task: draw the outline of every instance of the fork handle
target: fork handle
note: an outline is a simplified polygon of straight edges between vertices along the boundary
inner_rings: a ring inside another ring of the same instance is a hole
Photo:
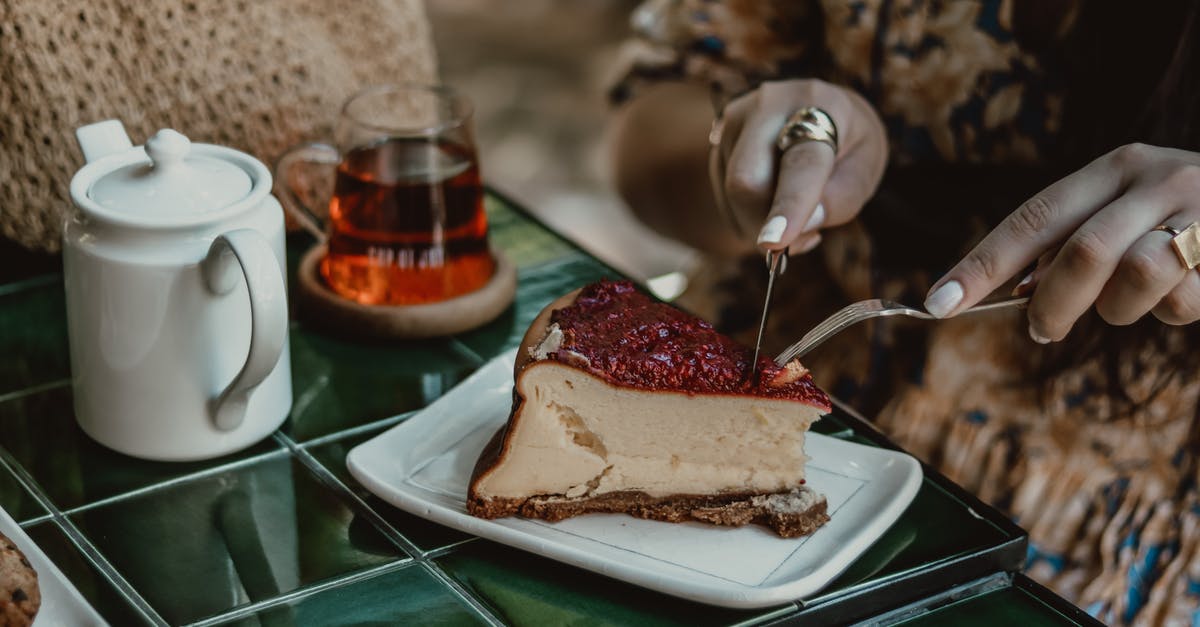
[[[828,330],[819,337],[808,337],[812,332],[806,335],[779,354],[775,359],[776,363],[782,366],[788,361],[801,357],[836,333],[853,324],[869,318],[901,314],[923,319],[935,319],[932,315],[920,310],[898,307],[889,311],[880,311],[875,314],[862,317]],[[995,300],[982,302],[959,313],[960,316],[971,313],[1013,307],[1024,307],[1030,300],[1029,296],[1008,297]]]
[[[1018,297],[1008,297],[996,300],[982,302],[960,313],[959,315],[975,312],[991,310],[1009,307],[1023,307],[1029,303],[1030,296],[1020,296]]]

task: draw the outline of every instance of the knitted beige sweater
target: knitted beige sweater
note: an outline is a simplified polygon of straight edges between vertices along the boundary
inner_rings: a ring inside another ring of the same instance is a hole
[[[431,38],[422,0],[183,0],[0,0],[0,234],[32,249],[58,251],[61,224],[70,203],[68,183],[83,161],[72,131],[81,125],[108,118],[120,118],[137,144],[162,127],[173,127],[195,140],[243,149],[270,164],[289,146],[301,141],[326,138],[343,100],[368,84],[435,81],[436,71]]]

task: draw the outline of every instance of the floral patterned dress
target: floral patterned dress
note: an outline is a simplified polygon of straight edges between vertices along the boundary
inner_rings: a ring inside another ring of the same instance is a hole
[[[1053,356],[1027,338],[1023,314],[1009,310],[936,323],[882,321],[854,327],[805,359],[821,384],[868,415],[894,440],[988,502],[1004,509],[1031,534],[1027,573],[1110,624],[1200,624],[1200,502],[1196,489],[1196,420],[1200,378],[1167,357],[1195,344],[1196,330],[1176,327],[1115,363],[1108,349],[1043,376],[1032,375]],[[1078,2],[1043,0],[852,0],[651,0],[633,14],[639,52],[612,94],[616,102],[633,97],[646,83],[680,79],[707,84],[722,101],[773,78],[814,77],[854,88],[873,102],[889,133],[892,171],[922,173],[923,186],[943,173],[976,172],[982,193],[976,213],[957,207],[947,212],[889,200],[887,178],[878,197],[853,223],[827,231],[818,252],[798,259],[781,279],[765,346],[786,346],[802,331],[847,302],[875,297],[920,303],[931,282],[1018,201],[1050,180],[1042,167],[1060,134],[1065,87],[1057,51],[1078,15]],[[751,340],[766,281],[760,258],[734,264],[714,262],[697,276],[683,304]],[[1002,181],[986,173],[1015,167],[1025,186],[1005,197]],[[1034,29],[1015,35],[1022,10],[1039,9]],[[901,188],[906,175],[890,175]]]

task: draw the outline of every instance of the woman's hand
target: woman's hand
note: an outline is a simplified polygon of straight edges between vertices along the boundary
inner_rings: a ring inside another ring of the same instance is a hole
[[[759,246],[768,249],[781,249],[790,246],[793,253],[809,252],[820,243],[819,228],[843,224],[854,218],[877,188],[887,162],[887,139],[881,119],[866,100],[851,90],[821,81],[805,79],[763,83],[759,88],[730,102],[724,112],[719,141],[712,152],[710,174],[718,204],[723,196],[735,226],[749,237],[756,233]],[[798,142],[779,156],[776,147],[776,139],[790,114],[807,105],[824,110],[837,126],[840,147],[836,155],[828,144],[815,141]]]
[[[1200,271],[1186,269],[1173,248],[1172,234],[1154,228],[1163,224],[1181,231],[1200,219],[1200,153],[1130,143],[1108,153],[1029,199],[992,231],[931,290],[925,308],[939,317],[950,316],[976,303],[1037,259],[1037,268],[1021,284],[1034,288],[1028,311],[1031,337],[1042,344],[1063,339],[1080,316],[1093,304],[1103,319],[1114,325],[1130,325],[1148,312],[1167,324],[1180,325],[1200,320]]]

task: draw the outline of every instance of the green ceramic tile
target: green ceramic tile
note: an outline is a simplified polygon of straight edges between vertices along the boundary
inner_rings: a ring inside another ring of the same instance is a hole
[[[381,433],[382,429],[364,434],[360,434],[346,439],[312,447],[309,451],[317,460],[386,520],[395,529],[424,551],[434,550],[473,537],[448,527],[443,526],[409,514],[389,504],[375,496],[353,478],[347,469],[345,459],[350,450],[359,444]]]
[[[885,534],[826,589],[819,594],[820,598],[834,598],[839,592],[862,583],[915,569],[1007,541],[1008,537],[1003,531],[969,511],[966,505],[931,481],[926,479],[909,507]]]
[[[438,563],[452,576],[487,602],[498,616],[512,625],[585,625],[589,626],[614,625],[726,625],[780,612],[780,608],[751,611],[730,610],[677,599],[531,554],[481,540],[462,547],[438,559]]]
[[[112,625],[139,625],[148,624],[112,585],[108,580],[91,565],[58,527],[51,522],[47,521],[33,526],[25,530],[33,541],[96,610]]]
[[[519,272],[517,295],[513,306],[495,320],[482,328],[457,336],[465,345],[485,359],[489,359],[518,344],[532,321],[545,306],[555,299],[579,287],[603,278],[621,278],[615,272],[590,257],[579,255],[531,269]]]
[[[962,625],[985,626],[993,625],[998,626],[1020,625],[1024,627],[1072,625],[1079,624],[1025,591],[1013,587],[1007,587],[956,602],[915,618],[897,624],[907,627],[954,627]]]
[[[292,413],[282,430],[297,441],[304,441],[420,408],[433,401],[480,365],[479,360],[447,340],[367,343],[340,339],[298,328],[291,333],[293,388],[294,400]]]
[[[421,625],[425,627],[453,627],[486,623],[460,601],[451,591],[419,565],[414,565],[327,590],[286,605],[269,609],[248,618],[229,624],[241,627],[312,625],[327,627],[378,625]]]
[[[46,510],[34,499],[13,474],[9,472],[7,468],[0,466],[0,507],[19,523],[27,521],[47,514]]]
[[[70,373],[65,314],[65,300],[63,287],[60,278],[28,281],[12,291],[0,288],[0,356],[0,396],[33,386],[69,377]]]
[[[563,238],[534,221],[509,204],[502,198],[489,194],[486,198],[485,202],[489,223],[489,238],[492,245],[502,250],[520,268],[527,268],[574,253],[578,249]]]
[[[195,472],[280,448],[276,442],[269,438],[246,450],[211,460],[182,463],[153,462],[130,457],[105,448],[83,433],[74,420],[71,391],[68,385],[0,403],[0,443],[33,478],[57,507],[66,510]]]
[[[116,568],[169,623],[188,622],[217,614],[242,604],[264,600],[305,586],[404,558],[401,551],[358,514],[335,492],[321,483],[299,462],[283,454],[253,464],[75,514],[72,519]]]

